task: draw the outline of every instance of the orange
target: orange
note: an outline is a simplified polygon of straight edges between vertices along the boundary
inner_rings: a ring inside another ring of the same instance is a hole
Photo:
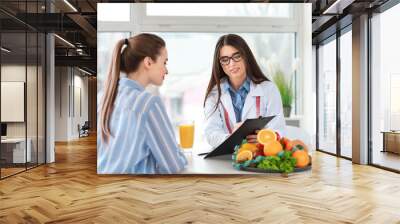
[[[244,151],[239,152],[236,157],[236,162],[240,162],[238,163],[244,162],[248,160],[251,160],[253,157],[253,153],[251,151],[247,150],[242,150]]]
[[[240,152],[244,150],[248,150],[252,152],[253,153],[257,152],[258,150],[257,146],[255,145],[257,144],[251,143],[246,143],[242,145],[241,146],[238,152]]]
[[[304,148],[302,149],[308,152],[308,148],[304,142],[300,140],[296,139],[291,141],[292,145],[293,146],[300,145]]]
[[[262,144],[265,145],[267,142],[276,140],[277,139],[277,135],[276,134],[273,130],[269,129],[263,129],[259,131],[257,135],[257,141]]]
[[[283,150],[283,148],[280,142],[275,140],[274,140],[267,142],[264,146],[264,155],[267,156],[274,156],[278,154],[279,152]]]
[[[292,155],[293,158],[296,158],[296,167],[300,167],[298,168],[304,167],[308,165],[310,161],[310,157],[308,155],[307,151],[301,150],[296,150]]]

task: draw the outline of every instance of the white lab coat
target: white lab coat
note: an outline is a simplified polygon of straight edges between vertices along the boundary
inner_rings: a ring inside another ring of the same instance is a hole
[[[281,136],[285,136],[285,122],[283,114],[283,108],[280,94],[278,89],[272,81],[265,81],[259,84],[256,84],[250,81],[250,90],[246,98],[242,112],[242,116],[241,121],[244,121],[248,118],[256,118],[256,96],[260,96],[260,116],[270,116],[275,115],[276,117],[271,120],[266,126],[266,128],[270,128],[278,132]],[[217,147],[219,145],[229,136],[229,132],[225,122],[223,106],[219,103],[217,110],[214,111],[218,96],[217,86],[215,86],[206,100],[204,111],[205,119],[205,125],[204,134],[208,143],[213,147]],[[236,122],[236,118],[229,90],[222,88],[224,82],[228,82],[226,78],[221,80],[221,101],[228,113],[229,114],[230,124],[232,128]]]

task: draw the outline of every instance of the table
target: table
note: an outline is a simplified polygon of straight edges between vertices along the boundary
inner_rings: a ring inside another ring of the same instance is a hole
[[[267,173],[260,173],[244,171],[238,170],[233,167],[232,162],[232,155],[225,155],[204,159],[205,155],[199,156],[198,154],[211,151],[211,147],[207,144],[203,144],[202,146],[196,148],[191,152],[186,152],[183,150],[186,157],[188,161],[188,164],[185,170],[180,174],[241,174],[262,175],[269,174]]]
[[[382,152],[390,152],[398,154],[400,154],[400,131],[384,131],[380,132],[383,133],[383,148]]]
[[[25,138],[7,138],[5,139],[1,139],[1,153],[2,159],[4,159],[6,164],[7,163],[15,163],[13,164],[29,162],[31,161],[31,145],[32,143],[30,138],[26,138],[28,143],[25,152]]]
[[[232,165],[231,155],[227,155],[210,158],[204,159],[204,156],[199,156],[194,153],[184,153],[188,161],[188,165],[182,174],[258,174],[256,173],[252,173],[244,171],[236,170]]]

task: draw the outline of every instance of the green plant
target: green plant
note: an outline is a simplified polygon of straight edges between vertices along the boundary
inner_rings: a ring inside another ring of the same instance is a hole
[[[281,97],[283,106],[286,107],[291,107],[292,104],[294,99],[294,95],[292,85],[292,80],[288,81],[283,72],[279,69],[274,73],[273,80],[279,90]]]

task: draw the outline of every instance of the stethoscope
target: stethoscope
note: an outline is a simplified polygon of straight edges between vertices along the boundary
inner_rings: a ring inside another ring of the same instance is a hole
[[[226,126],[229,132],[229,134],[232,134],[233,130],[232,131],[232,127],[230,123],[229,115],[226,109],[222,103],[221,101],[221,104],[224,111],[224,115],[225,121]],[[260,115],[260,96],[256,96],[256,114],[258,118]]]

